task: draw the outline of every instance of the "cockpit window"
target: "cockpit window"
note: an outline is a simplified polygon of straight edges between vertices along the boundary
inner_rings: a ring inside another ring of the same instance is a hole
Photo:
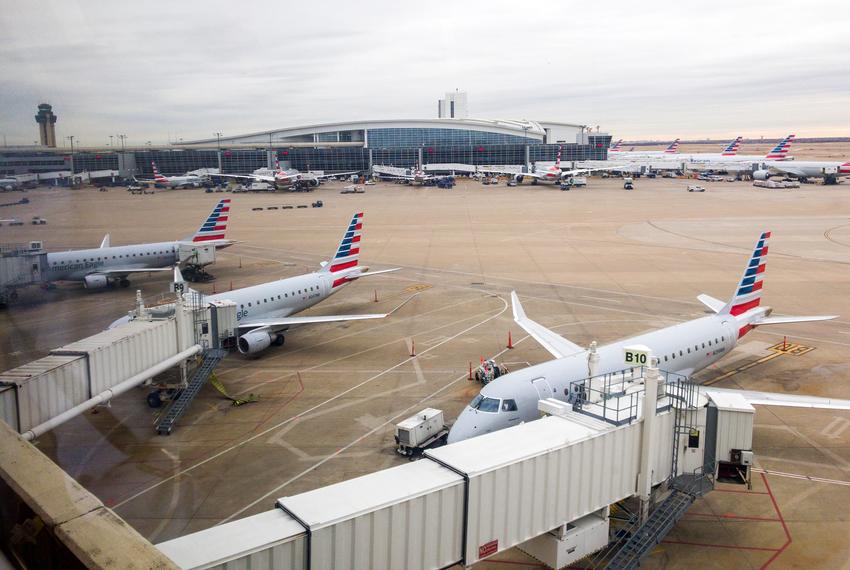
[[[484,396],[480,394],[474,398],[470,404],[471,408],[484,412],[496,413],[499,412],[501,400]]]
[[[511,399],[506,399],[502,401],[501,411],[508,412],[517,411],[517,406],[515,400]]]

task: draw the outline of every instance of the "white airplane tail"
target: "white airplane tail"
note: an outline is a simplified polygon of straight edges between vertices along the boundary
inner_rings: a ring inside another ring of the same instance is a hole
[[[224,240],[225,239],[231,201],[228,197],[220,200],[200,227],[191,238],[185,240],[195,243],[200,243],[208,241]]]
[[[560,169],[562,147],[560,146],[559,145],[556,156],[555,167],[556,169]]]
[[[704,294],[697,297],[700,301],[719,315],[729,315],[735,319],[739,330],[738,339],[757,326],[766,325],[827,320],[836,318],[836,316],[787,316],[771,317],[772,308],[761,306],[762,289],[768,251],[768,242],[772,232],[767,231],[761,234],[732,298],[726,303]]]
[[[664,154],[665,153],[671,154],[678,153],[678,148],[680,143],[680,139],[678,138],[677,138],[664,150]]]
[[[722,156],[732,156],[736,155],[742,143],[742,137],[738,136],[723,149]]]
[[[779,160],[784,160],[788,158],[791,145],[795,137],[795,134],[790,134],[779,142],[765,157],[766,159]]]
[[[159,172],[157,167],[154,161],[151,162],[154,177],[154,181],[158,183],[167,183],[168,179]]]

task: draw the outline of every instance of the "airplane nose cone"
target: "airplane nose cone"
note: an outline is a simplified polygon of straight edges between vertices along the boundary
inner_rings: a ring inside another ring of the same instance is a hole
[[[478,414],[467,407],[459,416],[451,428],[448,435],[447,442],[449,444],[468,439],[480,435],[481,431],[477,427]]]

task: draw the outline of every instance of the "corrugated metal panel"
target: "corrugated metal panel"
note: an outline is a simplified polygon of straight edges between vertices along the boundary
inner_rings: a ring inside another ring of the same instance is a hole
[[[553,416],[427,452],[432,456],[469,474],[469,505],[466,561],[469,565],[479,559],[479,550],[497,541],[496,552],[549,531],[566,521],[572,520],[633,494],[635,490],[642,422],[601,431]]]
[[[182,569],[251,570],[255,569],[300,570],[306,568],[306,533],[301,525],[279,508],[169,541],[156,545],[159,549]]]
[[[85,358],[81,356],[51,355],[5,372],[0,377],[0,383],[17,385],[19,417],[18,430],[23,432],[89,399]]]
[[[97,394],[177,354],[176,329],[173,319],[158,321],[134,321],[51,351],[52,354],[87,354],[91,385],[91,395]]]
[[[311,565],[313,569],[426,568],[444,567],[460,560],[463,505],[463,477],[431,461],[418,461],[291,497],[282,498],[277,502],[311,527]]]
[[[730,461],[730,450],[737,449],[748,450],[752,449],[752,440],[754,417],[754,411],[741,410],[737,411],[718,409],[717,459],[721,461]]]
[[[20,431],[17,407],[17,395],[16,393],[17,387],[12,384],[7,386],[0,386],[0,419],[17,431]]]

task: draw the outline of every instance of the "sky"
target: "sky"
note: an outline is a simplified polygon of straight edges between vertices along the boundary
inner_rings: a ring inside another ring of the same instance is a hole
[[[38,103],[49,102],[58,116],[57,137],[64,143],[70,134],[83,146],[106,145],[110,134],[126,134],[128,144],[160,144],[307,124],[345,120],[436,117],[437,99],[447,91],[466,90],[472,117],[561,121],[596,126],[624,140],[687,138],[779,137],[793,131],[799,136],[850,136],[850,13],[840,1],[685,1],[620,2],[538,1],[370,2],[210,1],[0,0],[0,144],[30,144],[38,138],[34,116]]]

